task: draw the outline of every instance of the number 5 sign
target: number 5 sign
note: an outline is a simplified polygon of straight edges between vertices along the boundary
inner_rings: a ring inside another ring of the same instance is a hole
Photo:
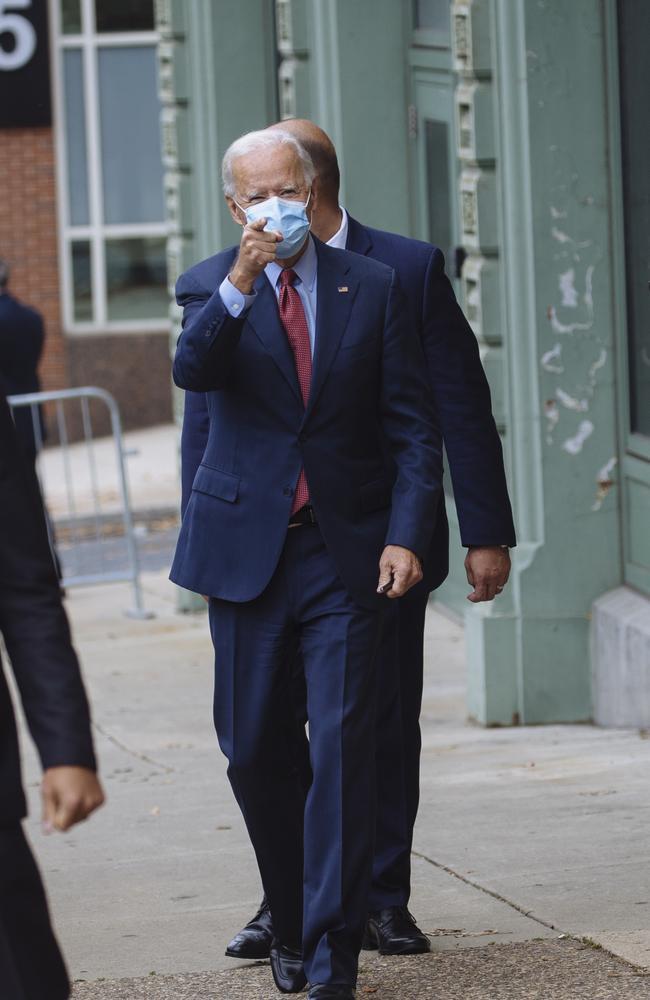
[[[47,0],[0,0],[0,128],[51,124],[48,40]]]

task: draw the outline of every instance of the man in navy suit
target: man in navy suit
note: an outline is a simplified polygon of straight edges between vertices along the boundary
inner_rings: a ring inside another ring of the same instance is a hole
[[[312,218],[312,231],[322,240],[393,266],[406,293],[407,304],[425,354],[433,398],[445,444],[463,545],[468,548],[465,564],[473,602],[493,600],[507,583],[510,566],[508,550],[516,541],[499,436],[493,418],[488,384],[481,364],[476,339],[458,305],[445,272],[442,252],[432,245],[366,227],[348,215],[339,205],[339,171],[335,149],[325,132],[309,121],[291,119],[276,126],[297,136],[310,152],[317,171],[318,204]],[[429,593],[443,582],[448,572],[448,523],[441,503],[424,569],[425,579],[398,603],[394,630],[385,630],[382,647],[377,767],[381,778],[373,881],[365,946],[378,948],[382,954],[411,954],[428,950],[430,944],[409,913],[411,844],[419,800],[420,714],[422,695],[424,621]],[[204,394],[186,393],[182,443],[183,503],[187,502],[190,485],[206,445],[210,421]],[[257,914],[229,944],[227,954],[240,958],[261,958],[268,954],[273,925],[267,898]],[[294,738],[302,744],[302,772],[308,772],[308,752],[304,736],[302,697],[298,694],[298,725]],[[399,688],[396,692],[391,667],[396,660],[399,666]]]
[[[22,454],[6,400],[0,395],[0,626],[29,727],[45,770],[42,787],[43,815],[47,827],[64,831],[87,816],[103,802],[103,794],[96,775],[88,706],[53,564],[38,486],[32,465]],[[69,996],[68,976],[51,928],[42,882],[20,824],[26,812],[26,799],[21,785],[19,751],[15,719],[6,677],[0,660],[0,996],[5,1000],[63,1000]]]
[[[268,130],[243,136],[228,149],[223,162],[224,191],[233,219],[244,227],[240,245],[199,264],[178,279],[177,296],[184,319],[173,367],[176,385],[206,395],[210,419],[208,439],[185,509],[171,578],[186,588],[208,595],[216,668],[214,711],[219,743],[229,762],[229,777],[250,834],[273,915],[275,936],[270,959],[276,984],[283,992],[300,992],[309,980],[311,1000],[353,999],[358,960],[366,919],[374,831],[375,667],[385,609],[422,579],[421,558],[429,549],[441,487],[441,448],[417,339],[394,271],[380,263],[322,245],[309,234],[309,220],[318,209],[313,163],[299,142],[285,132]],[[307,797],[287,735],[296,723],[290,705],[291,667],[299,653],[303,664],[309,714],[312,781]]]

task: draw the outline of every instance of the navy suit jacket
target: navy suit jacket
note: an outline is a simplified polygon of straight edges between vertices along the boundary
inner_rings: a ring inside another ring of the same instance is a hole
[[[177,300],[185,311],[174,363],[174,380],[180,388],[206,393],[209,421],[208,438],[187,499],[171,579],[194,591],[237,602],[252,600],[264,591],[274,572],[284,546],[295,486],[303,464],[320,529],[346,589],[360,604],[375,608],[378,563],[384,544],[398,544],[426,556],[441,490],[441,448],[418,339],[408,321],[408,314],[394,271],[377,262],[315,242],[318,257],[316,334],[311,389],[307,409],[303,405],[292,352],[280,320],[276,296],[263,272],[256,282],[256,300],[244,318],[233,318],[223,305],[218,288],[231,268],[238,249],[230,249],[190,269],[177,283]]]
[[[44,515],[34,471],[20,453],[12,420],[4,397],[0,396],[0,629],[6,645],[28,724],[44,768],[60,765],[95,767],[88,706],[60,595],[60,587],[49,546]],[[20,777],[19,754],[15,719],[6,677],[0,660],[0,828],[14,826],[25,815],[26,805]]]
[[[394,269],[403,288],[412,326],[418,333],[426,359],[433,400],[444,441],[460,527],[463,545],[517,544],[504,467],[501,443],[492,413],[489,386],[481,363],[476,339],[457,302],[445,272],[443,253],[433,245],[367,227],[349,217],[347,250],[378,260]],[[210,416],[205,395],[187,391],[181,443],[182,471],[182,511],[186,508],[195,474],[204,453],[210,429]],[[443,502],[439,506],[430,546],[424,565],[425,577],[417,589],[431,590],[443,583],[448,571],[448,525]]]
[[[0,294],[0,386],[6,395],[23,394],[41,391],[38,369],[44,343],[44,330],[43,321],[39,313],[20,302],[8,293]],[[31,409],[22,407],[15,409],[14,418],[20,446],[25,454],[31,459],[35,458],[36,446]],[[41,422],[41,438],[45,437],[43,420],[39,409],[39,418]]]

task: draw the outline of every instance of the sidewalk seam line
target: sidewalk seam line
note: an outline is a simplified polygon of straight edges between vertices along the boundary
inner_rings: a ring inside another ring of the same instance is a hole
[[[93,728],[117,747],[132,756],[157,768],[161,769],[163,773],[170,774],[175,772],[175,768],[160,763],[143,753],[133,750],[103,728],[100,724],[93,720],[92,725]]]
[[[459,873],[450,867],[412,849],[412,855],[455,878],[465,884],[487,895],[508,906],[525,917],[550,930],[555,931],[568,937],[574,938],[575,936],[559,928],[555,925],[535,915],[530,911],[493,890],[489,889]]]

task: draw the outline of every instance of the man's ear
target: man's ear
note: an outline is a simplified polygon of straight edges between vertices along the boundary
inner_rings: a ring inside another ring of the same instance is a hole
[[[310,193],[308,209],[310,210],[310,215],[315,211],[318,205],[319,199],[319,187],[318,180],[319,179],[315,178],[311,186],[311,193]]]
[[[242,218],[242,213],[235,201],[231,196],[225,196],[226,201],[231,215],[235,223],[243,227],[247,224]]]

